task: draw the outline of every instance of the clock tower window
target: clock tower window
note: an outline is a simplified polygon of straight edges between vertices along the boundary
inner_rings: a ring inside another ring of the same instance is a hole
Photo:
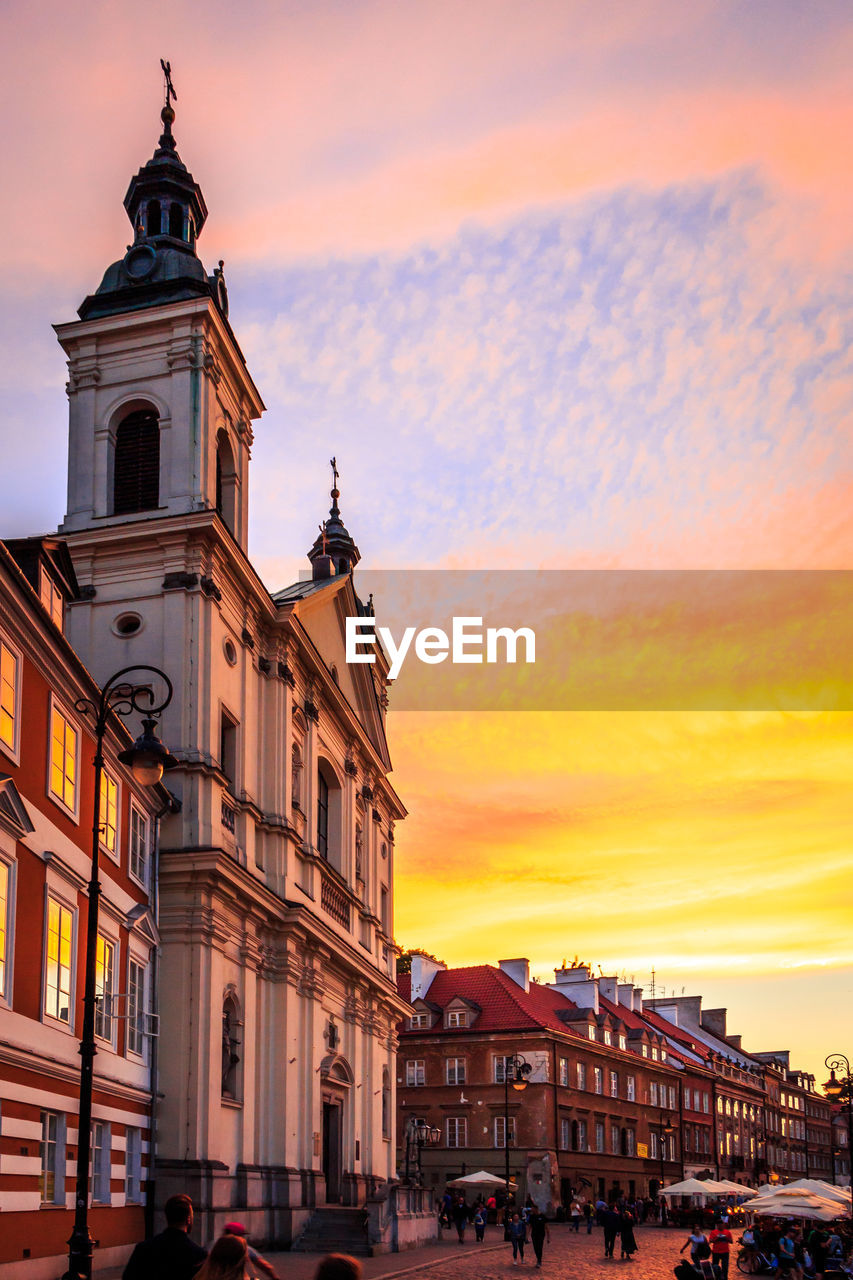
[[[120,515],[156,509],[159,504],[159,460],[160,452],[159,421],[157,413],[151,408],[130,413],[120,423],[116,432],[115,443],[113,501],[113,514]]]

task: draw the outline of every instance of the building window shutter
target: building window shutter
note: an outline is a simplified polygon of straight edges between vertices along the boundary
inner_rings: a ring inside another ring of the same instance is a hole
[[[118,515],[155,509],[159,506],[159,464],[160,442],[158,417],[154,411],[145,410],[131,413],[120,423],[116,434],[114,476],[114,514]]]

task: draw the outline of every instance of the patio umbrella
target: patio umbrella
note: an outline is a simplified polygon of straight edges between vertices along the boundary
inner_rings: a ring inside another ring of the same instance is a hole
[[[668,1196],[676,1196],[683,1195],[687,1196],[700,1195],[705,1197],[718,1195],[724,1193],[727,1189],[722,1184],[709,1180],[704,1181],[694,1178],[690,1178],[661,1189],[661,1194]]]
[[[505,1188],[505,1179],[484,1171],[480,1171],[448,1181],[447,1186],[460,1189],[472,1189],[487,1190]],[[510,1181],[509,1186],[511,1191],[517,1189],[517,1183]]]
[[[785,1184],[784,1189],[806,1189],[826,1199],[837,1200],[849,1210],[851,1206],[851,1194],[850,1189],[832,1185],[817,1179],[804,1178]]]
[[[815,1219],[826,1223],[844,1215],[845,1207],[838,1201],[819,1196],[807,1189],[787,1186],[779,1186],[772,1191],[759,1195],[749,1201],[746,1207],[751,1214],[758,1215]]]

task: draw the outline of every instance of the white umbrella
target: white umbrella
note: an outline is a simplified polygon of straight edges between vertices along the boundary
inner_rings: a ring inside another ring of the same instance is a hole
[[[849,1209],[851,1205],[851,1193],[849,1188],[847,1189],[829,1184],[817,1179],[804,1178],[785,1184],[783,1189],[805,1189],[826,1199],[837,1200]]]
[[[496,1189],[506,1187],[505,1179],[496,1176],[486,1171],[481,1171],[457,1178],[447,1182],[448,1187],[463,1189]],[[517,1189],[516,1182],[510,1181],[509,1186],[511,1190]]]
[[[724,1193],[726,1189],[722,1184],[709,1180],[703,1181],[695,1178],[691,1178],[662,1188],[660,1193],[667,1196],[691,1195],[714,1196]]]
[[[731,1193],[743,1197],[749,1197],[757,1194],[749,1187],[724,1178],[717,1185],[724,1189],[724,1193]]]
[[[840,1202],[817,1195],[808,1189],[788,1186],[779,1186],[773,1190],[757,1196],[748,1202],[747,1208],[751,1214],[784,1217],[811,1218],[826,1222],[831,1221],[843,1215],[844,1207]]]

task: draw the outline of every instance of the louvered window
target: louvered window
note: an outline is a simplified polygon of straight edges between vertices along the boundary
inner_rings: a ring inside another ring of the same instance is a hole
[[[154,509],[159,505],[159,432],[158,416],[153,411],[143,410],[131,414],[122,421],[116,432],[114,479],[114,514],[118,515]]]

